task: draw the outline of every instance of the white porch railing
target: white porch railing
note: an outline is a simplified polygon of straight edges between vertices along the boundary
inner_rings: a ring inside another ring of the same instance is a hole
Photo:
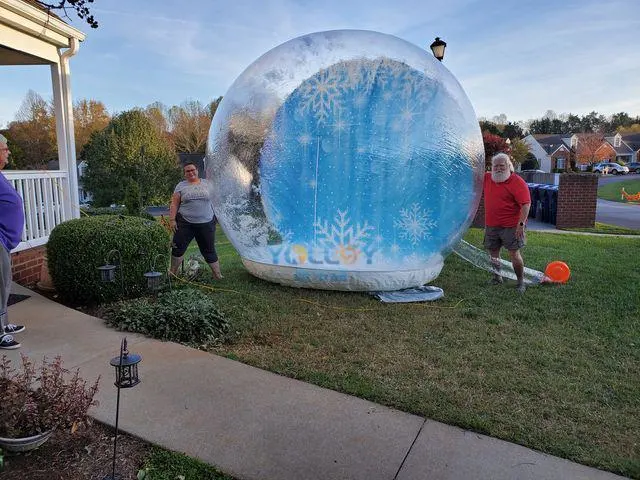
[[[72,217],[71,200],[69,193],[69,179],[68,172],[56,170],[48,171],[3,171],[3,174],[15,188],[23,200],[25,217],[25,226],[21,243],[12,251],[15,252],[46,244],[52,230],[59,224]]]

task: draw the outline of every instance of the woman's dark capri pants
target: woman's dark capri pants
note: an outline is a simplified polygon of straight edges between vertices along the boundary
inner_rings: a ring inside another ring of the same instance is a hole
[[[215,263],[218,259],[215,247],[215,235],[216,221],[215,216],[210,222],[202,223],[193,223],[187,222],[179,213],[176,216],[177,229],[173,237],[172,256],[177,257],[182,257],[191,241],[195,238],[201,253],[208,264]]]

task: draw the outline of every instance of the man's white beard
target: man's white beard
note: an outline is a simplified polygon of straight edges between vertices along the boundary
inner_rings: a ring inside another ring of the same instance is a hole
[[[496,183],[501,183],[505,181],[510,177],[511,173],[508,169],[507,171],[501,173],[495,172],[491,172],[491,176],[493,181]]]

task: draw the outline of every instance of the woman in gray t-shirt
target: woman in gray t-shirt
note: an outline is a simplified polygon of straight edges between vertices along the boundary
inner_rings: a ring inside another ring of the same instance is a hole
[[[200,179],[196,165],[192,163],[186,163],[183,167],[185,180],[178,183],[172,196],[169,215],[170,227],[174,234],[173,239],[171,266],[171,273],[176,274],[185,252],[191,241],[195,238],[201,253],[211,269],[214,279],[221,279],[222,275],[215,247],[215,235],[216,221],[211,201],[212,183],[204,179]]]

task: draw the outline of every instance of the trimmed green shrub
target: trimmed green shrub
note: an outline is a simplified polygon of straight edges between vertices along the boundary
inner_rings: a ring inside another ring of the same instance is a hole
[[[126,209],[126,207],[119,206],[115,207],[90,207],[81,209],[82,214],[89,216],[108,215],[124,215],[141,217],[147,219],[151,220],[155,220],[154,216],[143,210],[141,210],[136,214],[129,214]]]
[[[157,298],[141,298],[116,302],[108,307],[104,316],[107,323],[121,330],[146,334],[158,339],[174,341],[196,346],[207,345],[219,340],[229,327],[228,321],[218,309],[211,296],[197,289],[185,288],[159,294]]]
[[[108,215],[102,216],[85,217],[65,222],[57,226],[50,235],[47,245],[48,264],[53,283],[62,301],[77,305],[102,303],[125,297],[137,296],[146,290],[146,282],[143,274],[149,270],[154,258],[159,254],[164,254],[165,265],[158,259],[156,269],[162,271],[168,264],[170,240],[167,230],[158,222],[137,217]],[[123,263],[116,268],[116,281],[111,283],[102,283],[98,267],[107,263],[115,264],[120,261],[120,256]],[[115,249],[121,254],[110,252]]]

